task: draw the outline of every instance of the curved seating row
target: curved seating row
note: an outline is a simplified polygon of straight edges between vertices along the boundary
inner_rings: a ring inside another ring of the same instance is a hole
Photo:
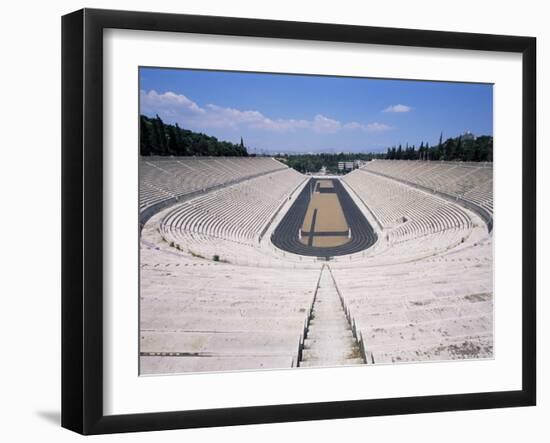
[[[248,369],[285,368],[296,366],[300,341],[303,339],[304,327],[312,305],[319,270],[302,270],[298,273],[276,268],[265,268],[258,272],[253,272],[247,267],[202,260],[196,257],[170,254],[151,247],[142,249],[140,305],[140,374],[162,374],[201,371],[224,371]]]
[[[447,234],[452,231],[461,231],[459,235],[467,235],[468,231],[472,226],[472,221],[466,212],[457,205],[438,197],[387,178],[359,169],[347,175],[342,179],[352,187],[373,213],[383,228],[386,235],[386,240],[393,244],[429,235],[435,235],[432,239],[437,242],[439,234]]]
[[[166,214],[160,223],[159,230],[167,242],[178,246],[184,250],[188,250],[189,243],[197,239],[214,238],[244,244],[257,245],[264,228],[270,221],[279,207],[293,190],[305,179],[302,175],[291,169],[284,170],[258,177],[208,193],[196,198],[178,205]]]
[[[375,160],[364,166],[364,170],[380,174],[416,185],[457,198],[463,199],[481,207],[492,214],[493,188],[493,172],[492,163],[453,162],[420,161],[402,160]]]
[[[170,198],[183,196],[200,191],[205,191],[224,184],[233,183],[254,176],[279,170],[286,169],[284,165],[274,159],[265,157],[141,157],[139,167],[140,199],[140,211]]]
[[[491,358],[493,350],[493,297],[492,274],[492,246],[490,242],[465,250],[412,263],[368,268],[334,268],[333,272],[343,299],[357,330],[361,336],[372,363],[391,363],[411,361],[480,358]]]

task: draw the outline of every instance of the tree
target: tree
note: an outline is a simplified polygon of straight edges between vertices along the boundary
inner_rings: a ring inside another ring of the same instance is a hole
[[[455,142],[453,139],[449,139],[444,143],[443,148],[443,160],[448,161],[452,160],[454,158],[455,148]]]
[[[168,131],[167,139],[168,143],[168,152],[173,155],[179,155],[178,149],[177,136],[174,125],[173,127],[171,124],[168,128],[167,133]]]
[[[453,159],[459,160],[463,160],[464,156],[464,153],[462,141],[462,137],[458,137],[458,140],[456,144],[455,150],[453,155],[454,155]]]
[[[243,143],[241,145],[219,140],[214,137],[180,128],[177,123],[173,125],[164,123],[161,118],[157,115],[153,119],[143,115],[140,116],[140,155],[176,155],[180,156],[191,155],[244,156],[249,155]]]
[[[149,155],[148,148],[151,143],[151,134],[149,122],[148,123],[142,115],[140,118],[140,155]]]
[[[175,131],[174,129],[176,140],[176,147],[178,154],[176,155],[180,155],[184,156],[187,155],[187,150],[184,142],[182,129],[179,127],[178,123],[175,123]]]
[[[163,121],[157,114],[153,122],[154,131],[155,135],[156,148],[160,155],[166,155],[167,151],[166,140],[166,135]]]
[[[387,160],[400,159],[441,160],[452,161],[492,161],[493,143],[493,136],[465,137],[460,136],[455,138],[450,138],[444,141],[441,133],[438,145],[431,146],[427,143],[422,142],[417,150],[415,145],[406,144],[405,151],[400,144],[396,151],[395,147],[387,148],[387,152],[383,155]]]

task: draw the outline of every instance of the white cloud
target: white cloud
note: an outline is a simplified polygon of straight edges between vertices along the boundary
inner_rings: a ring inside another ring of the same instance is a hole
[[[392,127],[382,123],[374,122],[366,125],[366,131],[371,132],[384,132],[392,129]]]
[[[150,115],[158,114],[163,119],[178,122],[181,126],[194,129],[207,128],[236,128],[243,125],[253,129],[282,132],[311,127],[312,123],[305,120],[283,119],[271,119],[265,116],[261,112],[252,110],[242,110],[210,104],[201,107],[184,95],[167,92],[160,94],[153,90],[147,92],[142,90],[140,94],[141,102],[141,112]]]
[[[367,132],[384,132],[392,129],[392,127],[383,123],[375,122],[370,123],[366,124],[362,124],[357,122],[351,122],[344,125],[343,124],[343,128],[349,130],[361,130]]]
[[[205,109],[206,115],[201,120],[206,127],[236,127],[242,124],[247,125],[258,124],[263,122],[265,118],[262,114],[256,111],[243,111],[232,108],[226,108],[211,104],[207,104]]]
[[[297,119],[272,119],[255,110],[241,110],[234,108],[224,107],[213,104],[207,104],[203,108],[184,95],[171,92],[159,93],[154,90],[146,91],[141,90],[140,95],[141,112],[148,115],[158,114],[161,118],[170,122],[177,122],[182,127],[195,130],[220,129],[238,129],[244,127],[249,129],[273,132],[287,132],[308,129],[321,134],[333,134],[343,129],[348,130],[360,130],[368,132],[382,132],[392,128],[382,123],[373,123],[363,124],[356,122],[350,122],[344,123],[318,113],[312,120]]]
[[[336,120],[327,117],[320,114],[316,114],[312,123],[312,128],[315,132],[322,133],[334,133],[339,131],[342,126],[340,122]]]
[[[205,111],[199,107],[196,103],[192,101],[185,96],[176,94],[172,92],[166,92],[162,94],[158,94],[155,90],[150,90],[148,93],[142,90],[140,93],[140,97],[141,111],[147,113],[172,113],[176,112],[180,113],[193,115],[204,114]]]
[[[343,125],[343,128],[349,130],[361,129],[365,129],[365,126],[357,122],[350,122]]]
[[[406,105],[400,104],[395,104],[397,105],[393,105],[389,106],[382,111],[388,113],[404,113],[408,112],[412,110],[412,107]]]

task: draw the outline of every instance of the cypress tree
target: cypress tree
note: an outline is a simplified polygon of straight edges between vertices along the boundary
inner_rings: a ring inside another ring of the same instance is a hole
[[[179,154],[178,150],[177,137],[176,132],[174,126],[170,125],[168,127],[168,133],[167,137],[168,145],[168,152],[173,155],[177,155]]]
[[[462,137],[459,137],[458,140],[453,157],[453,159],[462,160],[463,160],[464,156],[463,145],[462,141]]]
[[[151,140],[150,139],[151,135],[148,123],[142,115],[140,118],[140,155],[149,155],[150,153]]]
[[[248,153],[241,138],[242,145],[220,141],[216,138],[180,128],[176,122],[174,125],[164,123],[158,115],[151,119],[141,114],[140,119],[140,142],[139,147],[141,155],[177,155],[181,156],[190,155],[208,155],[231,156],[247,156]]]

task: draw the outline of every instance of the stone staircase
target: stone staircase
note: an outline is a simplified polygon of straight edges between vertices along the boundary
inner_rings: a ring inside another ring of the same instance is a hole
[[[353,333],[343,308],[341,300],[328,266],[324,266],[321,271],[319,284],[306,330],[303,348],[298,366],[301,367],[338,366],[365,364],[359,344]]]

